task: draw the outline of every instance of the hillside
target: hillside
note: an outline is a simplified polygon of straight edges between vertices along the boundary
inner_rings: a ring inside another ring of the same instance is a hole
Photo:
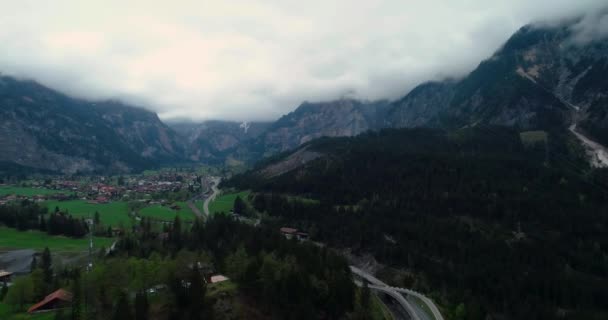
[[[575,19],[556,25],[541,24],[525,26],[517,32],[493,55],[462,79],[428,83],[421,85],[393,104],[389,115],[392,126],[399,127],[432,126],[437,127],[460,127],[469,125],[486,124],[515,126],[524,129],[546,129],[558,127],[564,128],[575,122],[595,139],[607,143],[605,131],[608,126],[606,118],[606,94],[608,84],[602,76],[608,68],[608,44],[602,40],[576,41],[580,19]]]
[[[161,122],[155,113],[111,101],[91,102],[72,98],[31,81],[25,81],[3,76],[0,80],[0,160],[8,166],[14,166],[65,173],[87,173],[100,171],[127,172],[152,167],[161,163],[179,161],[183,159],[184,150],[174,131]]]
[[[252,202],[256,210],[268,214],[268,223],[291,226],[309,231],[313,240],[362,256],[370,254],[382,264],[388,266],[387,280],[396,285],[411,287],[436,296],[449,315],[459,303],[465,306],[468,319],[502,318],[507,319],[551,319],[561,311],[571,319],[599,319],[605,315],[605,286],[608,282],[608,271],[605,267],[606,243],[601,235],[608,232],[608,185],[605,170],[590,170],[571,135],[555,133],[547,136],[500,127],[479,126],[475,128],[447,131],[428,129],[385,130],[352,138],[321,139],[259,165],[255,170],[227,181],[224,186],[254,190]],[[295,156],[303,152],[317,154],[291,167]],[[278,166],[286,170],[270,170]]]

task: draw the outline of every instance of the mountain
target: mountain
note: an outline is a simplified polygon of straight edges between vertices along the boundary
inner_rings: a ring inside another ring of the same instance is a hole
[[[197,161],[209,163],[224,163],[225,160],[232,157],[236,153],[247,143],[260,136],[271,124],[266,122],[248,122],[212,121],[206,121],[201,123],[183,122],[174,122],[169,124],[178,134],[186,139],[188,158],[193,161]]]
[[[350,99],[343,99],[333,101],[316,103],[304,102],[294,111],[282,117],[275,122],[257,140],[267,155],[293,149],[307,142],[320,137],[354,136],[366,131],[380,128],[384,126],[384,118],[388,105],[388,101],[379,101],[369,102]]]
[[[394,127],[405,127],[428,126],[450,128],[474,125],[482,123],[487,124],[516,126],[525,129],[537,129],[566,128],[575,122],[587,133],[597,140],[608,144],[608,81],[605,75],[608,70],[608,42],[600,39],[581,42],[579,38],[581,19],[574,19],[557,25],[543,24],[525,26],[517,32],[491,57],[483,62],[473,71],[463,79],[424,83],[412,90],[409,94],[395,102],[389,112],[389,120]]]
[[[391,285],[412,288],[430,295],[443,306],[442,314],[455,314],[458,305],[466,309],[466,319],[603,319],[606,315],[608,270],[602,249],[608,227],[608,182],[605,169],[590,170],[572,135],[549,134],[547,140],[530,144],[526,135],[512,127],[479,126],[450,130],[424,128],[386,129],[350,137],[317,139],[293,151],[265,161],[252,170],[224,182],[224,186],[251,191],[249,198],[253,208],[275,226],[288,226],[309,232],[311,240],[350,254],[360,263],[374,267]]]
[[[2,75],[0,82],[0,160],[4,167],[16,166],[38,170],[66,173],[82,173],[103,171],[118,172],[128,172],[152,167],[164,163],[183,161],[184,149],[174,131],[161,122],[155,113],[113,101],[93,102],[72,98],[32,81],[24,81]]]

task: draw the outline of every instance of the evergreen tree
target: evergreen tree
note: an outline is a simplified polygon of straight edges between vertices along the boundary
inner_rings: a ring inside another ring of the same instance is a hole
[[[80,275],[77,271],[72,284],[72,305],[71,320],[80,320],[81,318],[82,305],[80,281]]]
[[[147,295],[145,291],[138,291],[135,297],[135,319],[138,320],[146,320],[148,319],[149,309],[149,305]]]
[[[51,253],[48,247],[45,247],[44,252],[43,250],[42,256],[41,267],[44,273],[44,278],[45,282],[49,285],[52,284],[53,277],[52,264],[52,260]]]
[[[132,320],[131,310],[130,307],[127,295],[127,293],[123,291],[121,291],[119,295],[114,309],[114,313],[112,319],[115,320]]]

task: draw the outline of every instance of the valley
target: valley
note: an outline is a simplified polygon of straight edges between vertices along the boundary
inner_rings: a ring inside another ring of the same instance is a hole
[[[148,56],[130,71],[134,78],[112,80],[133,92],[78,94],[17,75],[0,75],[0,318],[14,320],[57,319],[124,320],[206,319],[299,320],[505,320],[528,319],[598,320],[608,318],[608,80],[608,42],[604,33],[607,9],[586,15],[521,26],[483,59],[459,75],[447,77],[448,69],[409,84],[400,74],[416,71],[407,54],[385,80],[374,73],[360,79],[354,73],[332,69],[345,63],[327,51],[320,58],[296,45],[293,52],[306,51],[306,59],[281,60],[281,67],[247,65],[248,58],[284,49],[272,42],[291,35],[288,29],[253,52],[230,49],[263,36],[269,29],[258,29],[255,37],[237,37],[228,32],[208,43],[189,38],[193,46],[177,47],[181,57],[206,60],[216,46],[223,48],[219,56],[238,56],[244,63],[225,75],[243,82],[247,90],[217,89],[228,82],[215,81],[218,73],[206,72],[204,85],[196,86],[200,66],[215,65],[206,61],[181,66],[192,71],[186,79],[154,81],[155,101],[134,93],[146,92],[145,75],[164,54]],[[267,83],[283,66],[311,63],[308,59],[324,61],[314,70],[296,70],[298,80],[320,77],[307,86],[281,77],[280,87]],[[97,50],[95,36],[74,34],[64,41],[83,41]],[[120,58],[139,51],[119,41]],[[364,51],[364,45],[350,38],[339,45]],[[174,38],[176,30],[158,28],[159,37]],[[374,62],[373,70],[394,67],[390,61]],[[248,84],[257,69],[264,69],[264,78]],[[348,87],[378,86],[364,94]],[[308,20],[298,20],[301,29],[314,29]],[[439,56],[457,65],[449,50]],[[193,95],[199,103],[183,106]],[[301,84],[306,95],[293,93]],[[157,72],[172,79],[170,71]],[[390,99],[379,97],[392,90]]]

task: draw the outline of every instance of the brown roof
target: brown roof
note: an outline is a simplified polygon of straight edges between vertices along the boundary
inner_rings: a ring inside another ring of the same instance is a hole
[[[31,313],[36,311],[42,307],[43,306],[57,299],[60,300],[67,302],[71,302],[72,300],[72,293],[62,289],[60,289],[48,295],[41,301],[34,305],[28,309],[28,313]]]
[[[0,277],[2,277],[9,276],[13,274],[14,273],[3,270],[0,270]]]
[[[285,227],[281,227],[283,228],[280,228],[280,232],[289,234],[293,234],[297,232],[297,229]]]

